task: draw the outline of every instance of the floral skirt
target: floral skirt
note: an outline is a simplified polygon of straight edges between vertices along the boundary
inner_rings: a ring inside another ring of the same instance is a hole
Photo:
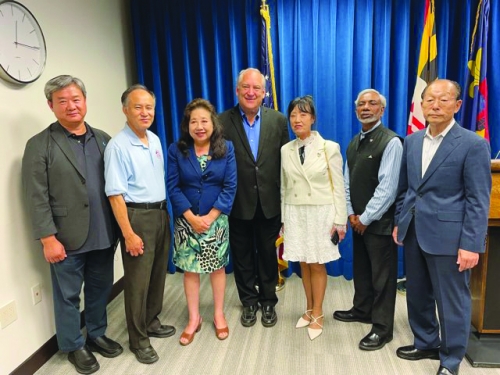
[[[181,216],[175,220],[174,227],[174,256],[173,261],[176,266],[185,271],[197,273],[210,273],[228,265],[229,259],[229,224],[227,215],[220,214],[216,221],[214,221],[207,232],[200,234],[195,232],[185,218]]]

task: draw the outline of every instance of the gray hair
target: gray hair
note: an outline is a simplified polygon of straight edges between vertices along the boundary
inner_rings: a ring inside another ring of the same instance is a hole
[[[239,86],[242,80],[244,75],[249,72],[254,72],[260,74],[262,81],[262,89],[265,90],[266,84],[265,78],[264,76],[258,69],[254,68],[246,68],[248,69],[244,69],[239,72],[237,82],[237,86]]]
[[[156,102],[156,98],[154,93],[145,86],[141,84],[134,84],[128,88],[124,91],[121,97],[121,102],[123,107],[124,107],[128,106],[129,96],[133,91],[138,90],[143,90],[150,94],[155,102]]]
[[[82,92],[84,97],[86,98],[86,90],[84,84],[79,78],[68,75],[60,75],[53,78],[48,81],[45,86],[44,90],[45,96],[48,101],[52,101],[52,94],[55,92],[65,88],[73,84],[77,86]]]
[[[359,100],[361,96],[367,93],[374,93],[378,95],[380,99],[381,105],[381,106],[385,108],[386,106],[386,100],[385,96],[380,93],[377,90],[369,88],[361,91],[354,102],[356,107],[357,107]]]
[[[456,93],[455,99],[458,100],[456,101],[461,100],[461,87],[459,83],[455,81],[447,79],[436,79],[433,81],[429,82],[422,92],[421,95],[421,99],[423,100],[425,94],[428,88],[434,83],[439,82],[444,82],[442,81],[448,82],[453,86],[454,86]]]

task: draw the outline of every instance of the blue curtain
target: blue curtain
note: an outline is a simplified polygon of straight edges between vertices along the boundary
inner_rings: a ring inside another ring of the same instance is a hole
[[[299,95],[312,94],[318,108],[317,129],[325,138],[338,142],[344,152],[351,138],[359,132],[360,126],[355,117],[353,102],[358,92],[371,86],[387,96],[388,103],[383,120],[384,124],[405,137],[410,102],[416,79],[416,69],[423,24],[424,0],[267,0],[271,11],[273,47],[279,110],[284,111],[290,100]],[[156,119],[152,129],[160,136],[164,148],[179,138],[179,125],[185,105],[194,98],[203,97],[211,101],[220,113],[236,104],[235,90],[237,73],[248,66],[259,68],[260,34],[260,0],[192,0],[175,1],[153,0],[131,0],[138,80],[153,90],[157,96]],[[470,37],[474,24],[478,0],[435,0],[438,47],[438,75],[464,83]],[[490,136],[493,156],[500,148],[499,121],[500,77],[492,75],[500,48],[500,6],[496,1],[491,3],[488,66]],[[350,233],[341,245],[341,260],[327,264],[329,275],[343,275],[348,279],[352,279],[352,240]],[[296,264],[289,269],[288,274],[299,271]],[[176,268],[170,263],[169,271],[174,272]],[[399,276],[405,272],[400,263]]]

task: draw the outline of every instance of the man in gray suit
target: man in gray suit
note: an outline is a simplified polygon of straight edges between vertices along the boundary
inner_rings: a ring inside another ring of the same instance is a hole
[[[414,344],[397,349],[398,357],[408,360],[432,359],[441,360],[437,374],[457,374],[467,346],[471,319],[471,300],[469,288],[470,270],[477,265],[480,253],[484,252],[491,190],[490,147],[486,140],[460,126],[453,117],[461,105],[459,84],[448,80],[436,80],[428,85],[422,95],[422,109],[429,127],[407,137],[405,141],[396,204],[394,239],[401,246],[404,242],[407,267],[407,294],[408,318],[414,337]],[[436,318],[436,304],[440,319]]]
[[[266,327],[273,327],[277,321],[275,307],[277,303],[276,288],[278,277],[278,267],[275,244],[281,225],[280,200],[280,148],[289,141],[287,121],[284,115],[274,110],[261,106],[265,93],[265,78],[257,69],[249,68],[239,73],[236,91],[238,105],[222,113],[219,118],[223,125],[226,138],[234,144],[237,166],[237,191],[230,217],[230,245],[233,257],[236,284],[243,307],[241,322],[243,326],[248,327],[255,325],[258,303],[262,308],[262,324]],[[259,290],[254,289],[257,277]]]
[[[117,235],[110,205],[104,193],[104,169],[103,156],[106,145],[110,137],[103,131],[90,127],[84,120],[87,111],[85,86],[80,79],[65,74],[49,80],[44,88],[47,101],[57,120],[46,129],[33,137],[27,143],[22,163],[23,188],[31,219],[34,238],[41,240],[45,259],[50,263],[57,339],[60,351],[68,352],[68,359],[80,373],[91,374],[100,368],[92,350],[106,357],[116,357],[124,351],[119,344],[105,336],[107,325],[106,307],[113,283],[113,264]],[[80,295],[83,282],[85,298],[85,324],[87,328],[86,343],[80,330]]]

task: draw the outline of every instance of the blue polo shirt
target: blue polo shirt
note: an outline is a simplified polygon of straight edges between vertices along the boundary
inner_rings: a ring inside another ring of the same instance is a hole
[[[166,199],[166,194],[164,164],[163,152],[159,138],[153,133],[148,130],[146,133],[148,140],[148,146],[144,145],[130,127],[126,124],[123,130],[110,140],[105,150],[104,160],[105,164],[105,192],[107,196],[123,195],[125,202],[143,203],[158,202]]]

